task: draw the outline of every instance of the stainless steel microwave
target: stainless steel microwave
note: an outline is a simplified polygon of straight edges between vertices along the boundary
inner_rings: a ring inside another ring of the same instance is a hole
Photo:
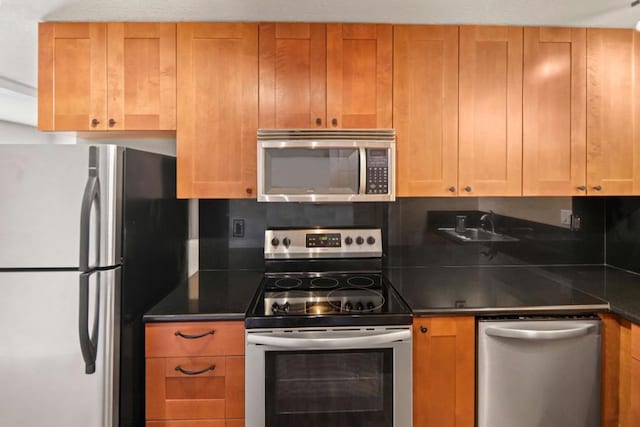
[[[258,134],[258,150],[257,154],[258,168],[258,201],[265,202],[352,202],[395,201],[395,131],[391,129],[350,129],[294,130],[259,129]]]

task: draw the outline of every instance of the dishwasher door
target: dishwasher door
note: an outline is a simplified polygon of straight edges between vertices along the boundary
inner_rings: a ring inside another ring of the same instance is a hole
[[[509,320],[479,320],[478,325],[478,427],[596,427],[600,425],[601,339],[601,328],[599,319],[590,317],[583,319],[568,318]]]

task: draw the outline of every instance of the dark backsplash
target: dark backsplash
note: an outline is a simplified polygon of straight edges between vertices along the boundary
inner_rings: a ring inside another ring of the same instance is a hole
[[[640,197],[619,197],[615,198],[611,197],[606,199],[606,253],[607,263],[614,266],[640,273]]]
[[[538,264],[551,265],[574,264],[604,264],[605,198],[402,198],[393,203],[316,204],[282,203],[260,203],[250,200],[200,200],[200,269],[263,269],[264,229],[268,227],[351,226],[382,228],[385,247],[385,264],[390,267],[403,266],[446,266]],[[496,231],[518,239],[513,242],[473,243],[459,243],[447,237],[437,228],[454,227],[456,215],[466,215],[468,227],[477,227],[481,215],[495,209],[494,222]],[[560,224],[560,209],[568,209],[581,218],[580,230],[571,230],[568,226]],[[635,218],[639,225],[635,228],[636,256],[640,248],[640,198],[632,208],[625,205],[628,211],[637,212]],[[622,254],[631,262],[638,257],[622,250]],[[609,224],[612,212],[607,209],[607,231],[611,228]],[[233,231],[244,235],[234,237]],[[625,231],[630,221],[627,216]],[[607,251],[611,251],[607,238]]]

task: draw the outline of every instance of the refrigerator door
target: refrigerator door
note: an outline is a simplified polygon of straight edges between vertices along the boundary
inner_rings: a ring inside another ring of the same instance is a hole
[[[87,375],[80,345],[79,332],[84,326],[80,324],[79,273],[71,271],[45,272],[0,272],[0,336],[0,375],[3,385],[0,389],[0,424],[10,426],[37,427],[48,425],[72,427],[111,427],[116,425],[117,415],[114,402],[118,389],[118,365],[114,357],[119,347],[119,312],[115,303],[119,299],[120,279],[120,268],[94,272],[89,279],[89,329],[96,320],[97,328],[95,372]]]
[[[99,146],[67,145],[0,145],[0,231],[0,269],[57,268],[79,268],[81,260],[81,241],[89,241],[87,263],[91,266],[109,267],[120,264],[122,168],[123,149],[108,145]],[[88,212],[82,212],[83,200],[90,196]],[[93,181],[90,173],[96,174]],[[88,194],[94,188],[94,194]]]

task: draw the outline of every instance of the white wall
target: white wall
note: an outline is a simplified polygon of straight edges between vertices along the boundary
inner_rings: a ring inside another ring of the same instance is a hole
[[[64,133],[46,133],[40,132],[34,127],[18,124],[0,120],[0,144],[32,144],[45,143],[49,144],[58,143],[75,143],[75,138],[73,135]]]

